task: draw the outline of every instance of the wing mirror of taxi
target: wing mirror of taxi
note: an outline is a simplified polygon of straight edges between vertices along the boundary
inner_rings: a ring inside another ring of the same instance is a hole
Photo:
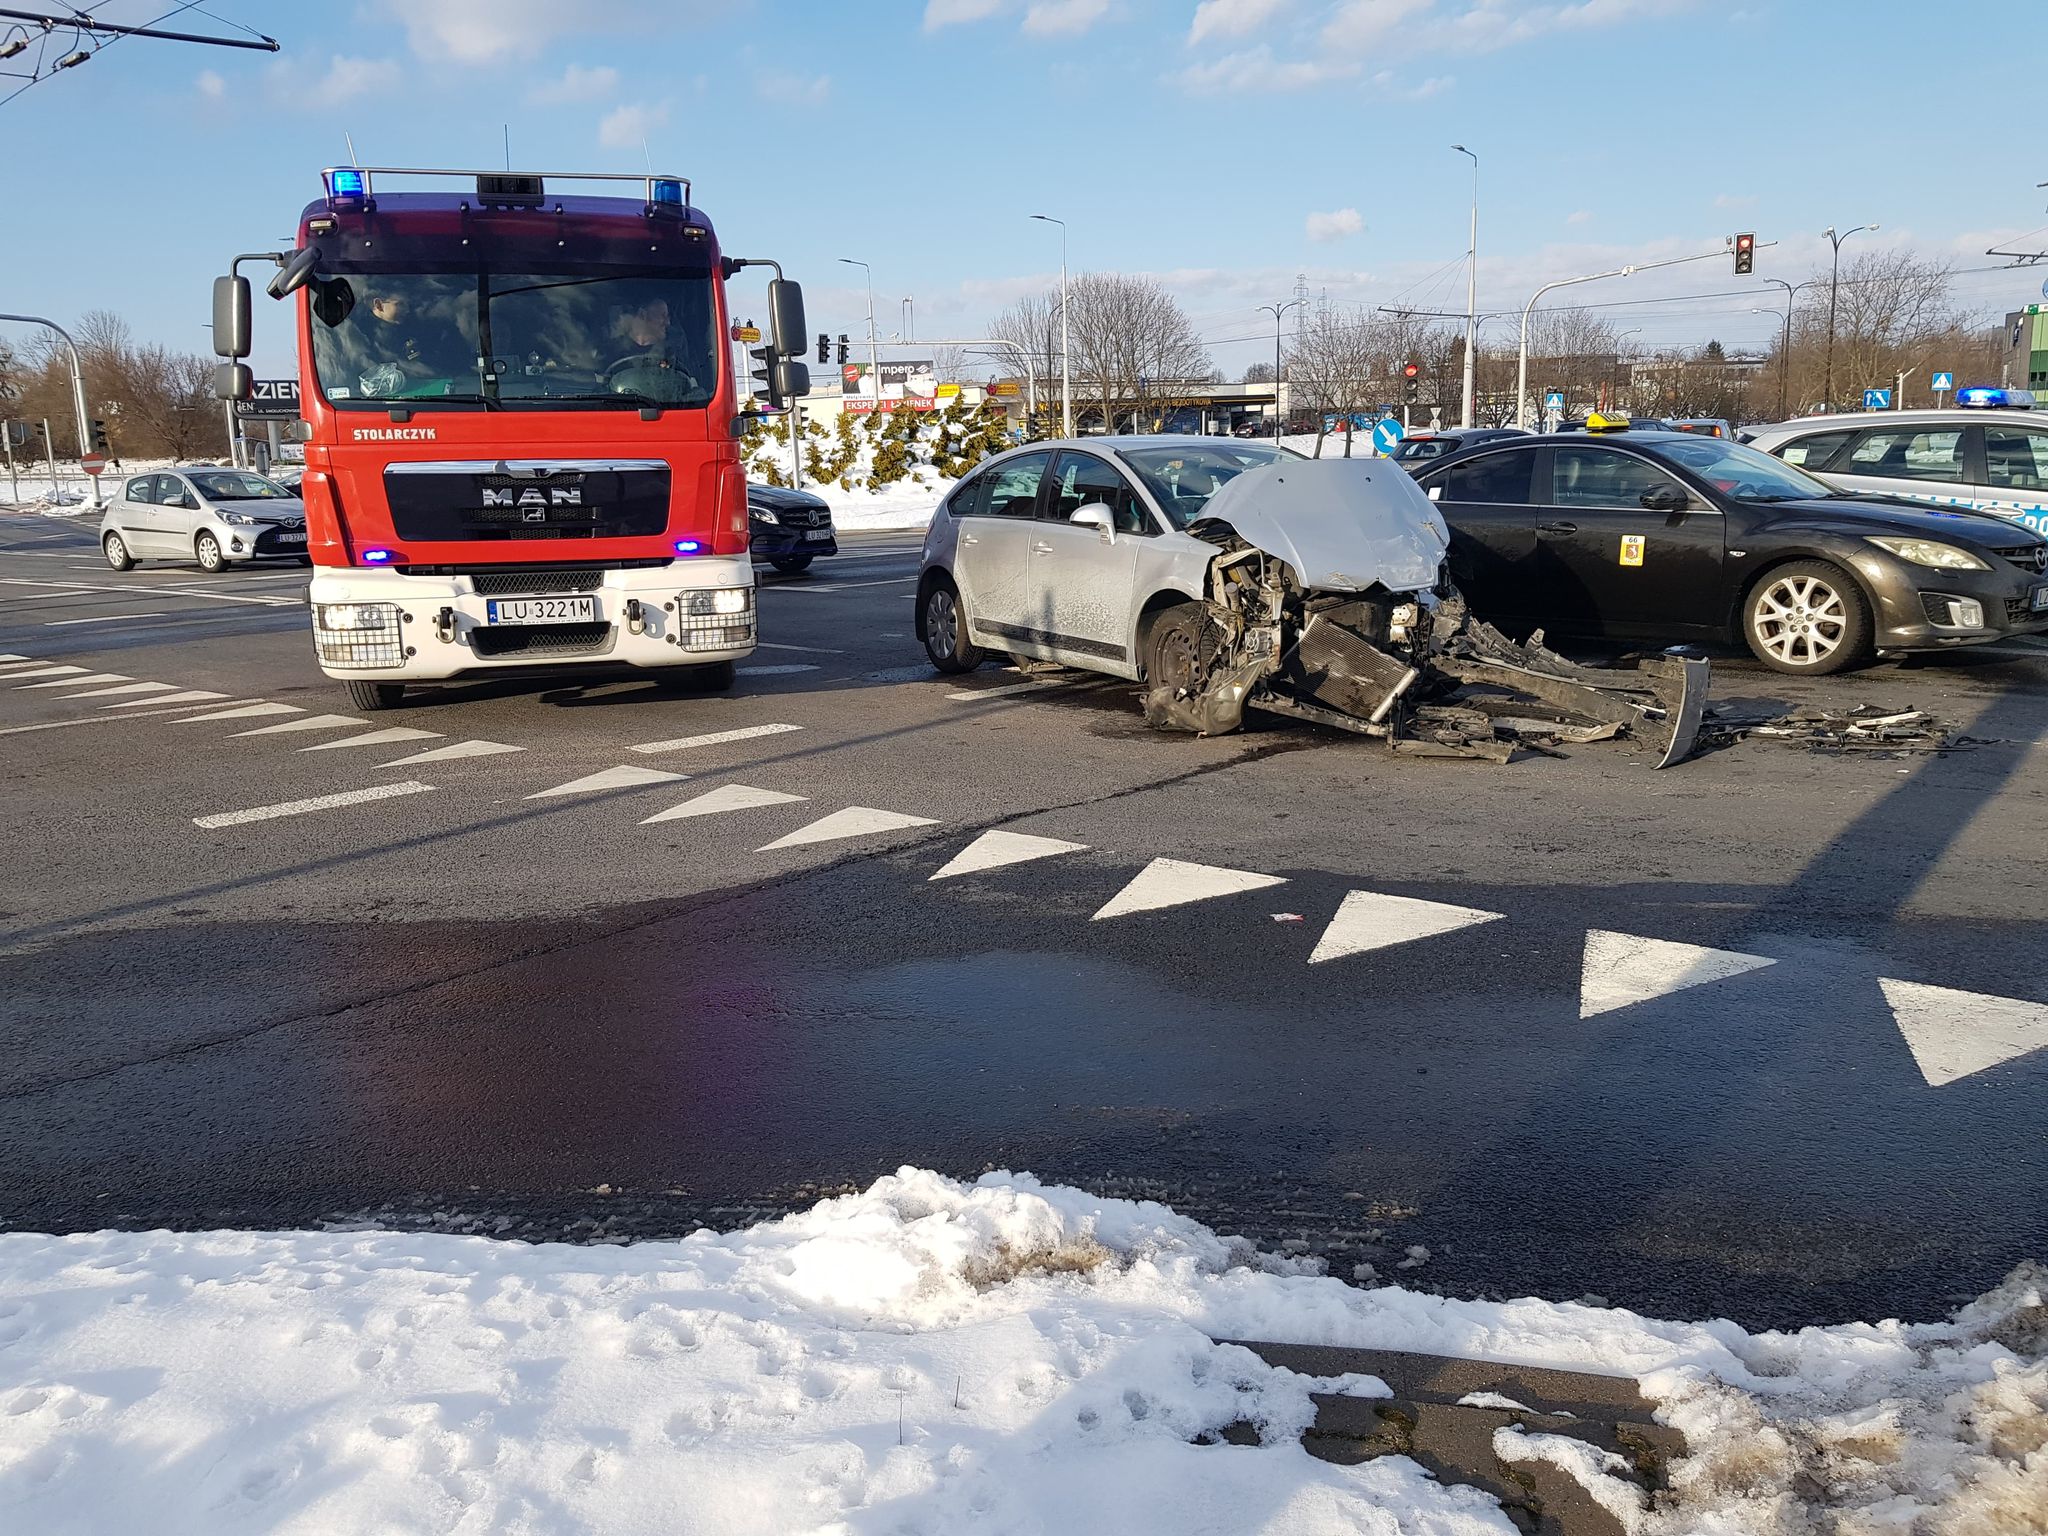
[[[1689,504],[1689,499],[1684,491],[1677,486],[1663,485],[1644,490],[1639,497],[1639,504],[1647,510],[1672,512],[1685,510]]]
[[[1068,519],[1071,524],[1096,528],[1104,542],[1114,542],[1114,520],[1112,512],[1106,504],[1096,502],[1086,504],[1076,509]]]

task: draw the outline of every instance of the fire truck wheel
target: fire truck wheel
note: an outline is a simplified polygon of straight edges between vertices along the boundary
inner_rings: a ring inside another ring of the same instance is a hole
[[[402,701],[406,686],[400,683],[349,680],[345,685],[352,707],[368,712],[394,708]]]

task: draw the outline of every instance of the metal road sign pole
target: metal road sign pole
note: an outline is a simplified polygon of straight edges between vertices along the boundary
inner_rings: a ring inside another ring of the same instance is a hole
[[[44,418],[42,422],[47,458],[47,463],[53,500],[61,496],[61,489],[57,472],[53,437],[48,419]]]
[[[19,483],[11,433],[7,430],[10,423],[0,423],[0,444],[4,444],[11,486],[10,501],[19,504],[20,496]]]

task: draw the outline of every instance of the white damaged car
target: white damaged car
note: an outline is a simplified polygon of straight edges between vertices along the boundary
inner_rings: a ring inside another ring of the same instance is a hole
[[[1626,734],[1651,742],[1664,767],[1690,751],[1707,691],[1707,662],[1671,654],[1645,658],[1631,671],[1580,668],[1532,640],[1520,646],[1470,616],[1442,571],[1449,534],[1436,508],[1393,460],[1309,460],[1275,447],[1199,436],[1137,436],[1035,444],[991,458],[942,501],[925,540],[917,603],[917,635],[941,672],[967,672],[995,651],[1138,680],[1153,724],[1211,734],[1236,729],[1249,707],[1390,740],[1405,751],[1507,760],[1517,741],[1585,741]]]

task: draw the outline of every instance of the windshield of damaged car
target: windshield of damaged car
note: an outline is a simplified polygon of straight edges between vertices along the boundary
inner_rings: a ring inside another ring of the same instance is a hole
[[[1209,499],[1227,482],[1247,470],[1275,463],[1291,456],[1277,449],[1242,445],[1225,446],[1222,442],[1181,447],[1124,451],[1120,456],[1135,470],[1176,529],[1183,529],[1200,517]]]
[[[1836,494],[1828,485],[1763,451],[1725,439],[1689,436],[1679,441],[1659,441],[1656,446],[1657,456],[1694,472],[1724,493],[1740,500],[1775,501],[1824,497]]]
[[[342,408],[383,409],[393,399],[443,409],[633,409],[642,405],[705,406],[718,386],[721,354],[709,274],[574,269],[555,271],[333,271],[314,279],[310,304],[315,373],[325,398]]]

